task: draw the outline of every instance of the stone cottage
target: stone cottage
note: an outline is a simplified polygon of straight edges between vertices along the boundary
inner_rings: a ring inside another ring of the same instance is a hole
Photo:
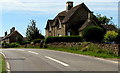
[[[66,2],[66,10],[65,10],[61,12],[52,20],[48,20],[47,23],[45,30],[46,30],[46,37],[51,36],[64,36],[77,35],[81,35],[81,34],[85,27],[86,28],[88,26],[94,25],[100,27],[104,29],[105,28],[101,25],[100,24],[98,20],[95,15],[94,15],[92,11],[89,10],[87,6],[83,3],[80,4],[74,7],[73,6],[73,2],[69,1],[70,2]]]
[[[7,34],[7,32],[5,32],[5,35],[2,39],[2,43],[12,43],[20,41],[24,40],[23,39],[23,37],[17,30],[16,31],[14,26],[11,30],[10,28],[10,34]]]

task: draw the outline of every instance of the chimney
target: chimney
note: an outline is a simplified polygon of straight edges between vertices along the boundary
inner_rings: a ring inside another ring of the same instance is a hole
[[[12,29],[10,29],[10,33],[13,33],[11,32],[15,31],[15,27],[12,27]]]
[[[12,27],[12,31],[15,31],[15,27]]]
[[[73,2],[72,1],[68,1],[67,3],[66,1],[66,11],[69,11],[73,6]]]
[[[5,37],[7,34],[7,30],[5,33]]]

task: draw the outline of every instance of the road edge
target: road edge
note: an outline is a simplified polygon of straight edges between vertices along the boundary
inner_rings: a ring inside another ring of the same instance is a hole
[[[11,73],[10,70],[10,65],[8,61],[7,62],[5,54],[1,52],[2,55],[4,56],[6,64],[6,69],[7,73]]]

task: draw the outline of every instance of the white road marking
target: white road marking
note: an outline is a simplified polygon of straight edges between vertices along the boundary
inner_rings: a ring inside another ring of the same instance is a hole
[[[69,66],[69,65],[60,61],[55,59],[48,56],[44,56],[47,58],[58,63],[63,65],[64,66]]]
[[[19,51],[24,51],[26,50],[19,49]]]
[[[38,54],[38,53],[30,51],[27,51],[34,54]]]
[[[85,57],[94,59],[104,61],[116,64],[118,64],[118,61],[106,60],[106,59],[94,57],[85,55],[72,53],[60,51],[53,51],[56,52],[60,52],[61,53],[73,55]],[[49,51],[49,50],[48,49],[48,51]]]
[[[6,68],[7,67],[6,71],[9,73],[10,73],[10,65],[8,61],[6,61],[6,66],[7,64]],[[5,58],[6,58],[5,54],[1,52],[0,52],[4,57]]]
[[[6,62],[7,66],[7,69],[10,69],[10,66],[8,62]]]

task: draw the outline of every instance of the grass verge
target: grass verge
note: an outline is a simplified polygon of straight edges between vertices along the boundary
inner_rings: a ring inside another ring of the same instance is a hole
[[[2,54],[0,54],[0,72],[2,73],[6,73],[6,63],[4,58]]]
[[[92,56],[96,57],[107,58],[120,58],[120,57],[112,54],[110,55],[111,54],[102,53],[98,53],[91,51],[83,51],[85,52],[78,50],[74,50],[61,48],[57,48],[49,47],[50,48],[46,48],[44,49],[54,50],[67,52],[79,54]]]

